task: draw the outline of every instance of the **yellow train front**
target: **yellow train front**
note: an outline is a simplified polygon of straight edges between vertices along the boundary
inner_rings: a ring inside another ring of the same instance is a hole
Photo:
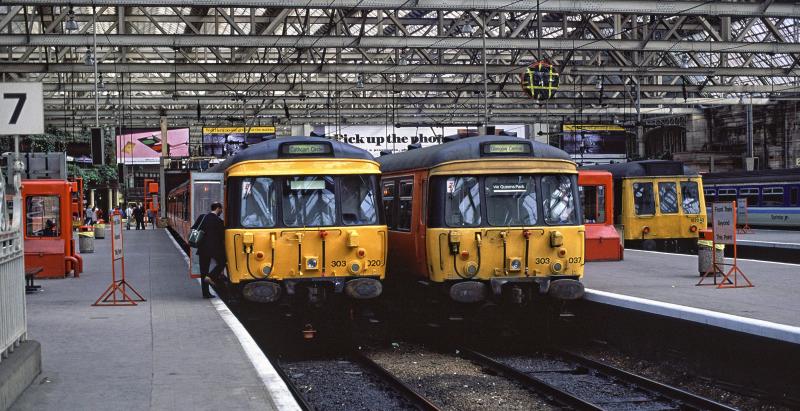
[[[373,299],[381,295],[387,249],[387,231],[379,210],[380,198],[378,189],[379,167],[368,152],[336,141],[307,137],[286,137],[259,143],[221,164],[225,170],[225,198],[227,271],[231,282],[245,300],[257,303],[283,302],[316,305],[342,295],[358,300]]]
[[[384,208],[390,233],[389,280],[393,284],[423,284],[459,303],[501,302],[523,305],[533,300],[547,300],[536,296],[548,295],[561,301],[582,298],[584,287],[580,281],[584,272],[584,228],[577,201],[578,191],[576,166],[563,151],[547,145],[512,137],[480,136],[459,139],[435,146],[380,157]]]
[[[614,181],[614,206],[615,220],[621,229],[626,247],[660,250],[691,252],[696,251],[699,232],[707,228],[707,217],[701,177],[695,172],[685,167],[682,162],[663,160],[645,160],[632,162],[586,167],[590,169],[603,169],[612,173]]]

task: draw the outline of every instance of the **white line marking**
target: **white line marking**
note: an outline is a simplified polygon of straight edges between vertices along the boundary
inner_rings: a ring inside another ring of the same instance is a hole
[[[692,257],[697,258],[697,255],[685,254],[673,253],[657,251],[640,250],[636,249],[630,249],[626,248],[624,252],[637,252],[658,254],[662,254],[674,256],[679,256]],[[738,258],[739,261],[745,261],[757,263],[763,263],[781,265],[796,267],[800,266],[800,264],[794,263],[789,263],[772,261]],[[729,259],[732,259],[732,257],[725,257]]]
[[[715,326],[731,330],[784,341],[800,345],[800,327],[793,326],[739,316],[708,310],[613,293],[591,289],[586,289],[585,298],[590,301],[632,309],[689,321]]]
[[[743,243],[743,244],[748,243],[765,243],[779,245],[785,245],[796,246],[794,247],[800,246],[800,243],[781,242],[769,241],[757,240],[741,239],[737,241],[739,241]]]
[[[277,409],[282,411],[287,410],[295,410],[300,411],[301,409],[286,385],[285,381],[279,376],[274,367],[241,323],[236,317],[220,299],[215,299],[211,301],[220,316],[235,335],[251,363],[254,367]],[[189,258],[166,228],[164,230],[166,234],[188,264]],[[199,283],[201,279],[196,279]]]

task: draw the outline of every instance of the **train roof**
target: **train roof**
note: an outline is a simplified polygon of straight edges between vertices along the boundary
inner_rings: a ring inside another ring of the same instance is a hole
[[[446,162],[461,160],[468,160],[506,156],[510,158],[549,158],[573,161],[566,152],[550,145],[516,137],[486,135],[482,136],[468,137],[424,148],[413,149],[403,152],[382,156],[376,159],[381,165],[382,172],[390,172],[404,170],[431,168]],[[525,152],[503,153],[488,153],[484,147],[494,143],[502,144],[515,143],[527,144],[530,149]]]
[[[775,169],[767,170],[745,171],[724,172],[714,173],[705,173],[702,175],[704,184],[728,184],[751,183],[793,182],[794,181],[800,181],[800,168],[792,168],[790,169]]]
[[[337,158],[346,159],[375,160],[373,156],[367,151],[351,145],[336,140],[318,137],[292,136],[290,137],[279,137],[255,144],[240,151],[232,157],[209,169],[208,172],[223,172],[228,168],[236,164],[247,161],[270,160],[290,158]],[[281,151],[283,146],[299,146],[304,144],[311,145],[329,145],[331,149],[329,152],[316,154],[287,154],[285,150]]]
[[[603,170],[611,172],[614,178],[637,177],[652,176],[650,177],[663,176],[698,176],[699,174],[694,170],[686,166],[681,161],[663,160],[641,160],[622,163],[595,165],[582,167],[581,169],[594,170]]]

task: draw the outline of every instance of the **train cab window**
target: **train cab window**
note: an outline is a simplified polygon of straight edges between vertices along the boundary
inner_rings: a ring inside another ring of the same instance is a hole
[[[697,182],[691,181],[685,181],[680,183],[682,199],[682,209],[684,214],[700,214],[700,204],[699,191]]]
[[[523,226],[536,225],[538,221],[537,199],[535,187],[535,180],[533,176],[497,176],[485,178],[486,206],[488,224],[494,226]]]
[[[243,228],[256,228],[273,227],[276,222],[276,189],[274,179],[265,177],[258,177],[254,178],[245,178],[241,180],[240,223]]]
[[[647,182],[637,182],[632,184],[634,205],[634,211],[636,215],[651,215],[655,214],[655,209],[653,187],[653,183]]]
[[[659,209],[662,214],[673,214],[678,212],[678,203],[676,183],[672,182],[658,182],[659,198]]]
[[[758,206],[759,202],[759,188],[741,188],[738,190],[739,198],[747,198],[747,206]]]
[[[383,193],[382,200],[383,202],[384,214],[388,228],[392,229],[396,228],[395,223],[395,213],[394,204],[396,189],[396,181],[383,181]]]
[[[605,208],[605,186],[600,185],[598,186],[579,186],[579,193],[581,197],[581,203],[583,206],[583,212],[585,223],[603,223],[606,221]]]
[[[568,175],[550,175],[542,177],[541,182],[543,201],[543,211],[544,219],[546,224],[572,224],[576,223],[576,207],[573,189],[573,179]]]
[[[410,231],[412,223],[413,185],[413,179],[401,180],[399,183],[399,196],[397,220],[397,229],[403,231]]]
[[[59,220],[60,216],[60,210],[59,197],[54,195],[49,195],[45,196],[27,196],[26,201],[26,237],[58,237],[60,234],[59,230],[60,228]]]
[[[781,187],[770,187],[762,189],[762,206],[784,206],[784,189]]]
[[[367,175],[346,175],[340,177],[340,194],[343,225],[373,225],[378,223],[378,215],[375,194],[376,177]]]
[[[447,226],[452,227],[474,227],[481,225],[481,201],[479,181],[476,177],[448,177],[446,181],[445,217]]]
[[[335,183],[334,178],[330,176],[299,176],[287,178],[284,182],[282,198],[282,207],[284,224],[289,227],[324,226],[331,226],[335,224],[336,218]]]

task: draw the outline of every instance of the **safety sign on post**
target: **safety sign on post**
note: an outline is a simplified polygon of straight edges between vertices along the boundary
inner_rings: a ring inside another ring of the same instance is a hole
[[[0,83],[0,135],[21,135],[44,134],[43,94],[42,83],[26,82],[15,82],[13,83]]]
[[[125,276],[124,246],[123,239],[122,219],[119,212],[115,212],[111,217],[112,259],[112,282],[95,302],[92,306],[115,306],[122,305],[135,306],[137,301],[141,302],[146,301],[131,285],[127,283]],[[120,278],[118,281],[116,268],[118,260],[120,265]],[[132,298],[133,294],[138,298]]]
[[[744,220],[744,225],[737,229],[739,234],[748,234],[753,232],[749,226],[748,203],[747,198],[738,198],[736,203],[737,205],[737,220],[739,220],[739,216],[744,216],[739,223]]]
[[[700,280],[696,285],[711,285],[702,283],[707,277],[712,276],[714,281],[713,284],[720,288],[728,288],[753,287],[753,285],[738,266],[737,255],[736,237],[737,231],[737,202],[732,201],[730,202],[716,202],[712,204],[712,214],[711,218],[713,230],[712,259],[712,268],[708,271],[704,273]],[[733,246],[733,260],[732,265],[717,261],[716,254],[717,244],[723,244]],[[730,269],[726,273],[721,267],[730,265]],[[722,275],[721,283],[717,284],[717,275]],[[740,276],[742,280],[740,283]]]

